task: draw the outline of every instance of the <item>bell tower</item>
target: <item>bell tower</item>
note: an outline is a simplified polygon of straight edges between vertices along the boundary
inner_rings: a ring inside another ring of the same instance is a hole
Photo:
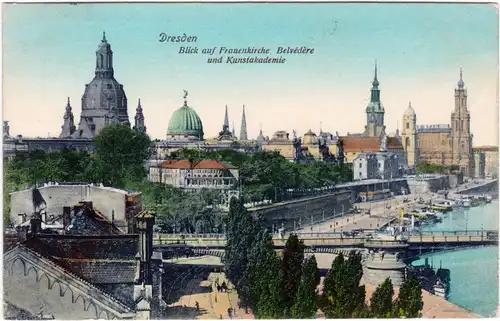
[[[462,69],[460,69],[460,78],[457,84],[457,88],[455,90],[455,108],[451,115],[452,163],[459,166],[460,170],[466,175],[473,176],[473,165],[472,142],[472,135],[470,131],[470,114],[467,107],[467,91],[465,88],[465,84],[463,80]]]
[[[401,133],[401,137],[403,146],[406,156],[408,163],[409,168],[415,168],[418,162],[418,157],[417,134],[416,115],[415,111],[411,105],[409,101],[409,105],[404,114],[402,120],[403,127]]]
[[[375,61],[375,66],[374,79],[372,82],[371,96],[369,104],[366,108],[366,112],[367,122],[365,128],[364,136],[376,136],[381,137],[383,132],[385,132],[384,119],[385,111],[380,100],[380,93],[378,77],[377,72],[377,64]]]

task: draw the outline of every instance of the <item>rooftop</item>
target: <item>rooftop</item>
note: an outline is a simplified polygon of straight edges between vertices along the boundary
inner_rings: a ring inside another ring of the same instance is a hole
[[[217,160],[196,160],[191,162],[188,160],[169,160],[162,162],[159,166],[164,168],[177,169],[236,169],[236,167],[226,162]]]
[[[32,189],[36,187],[40,190],[42,190],[45,188],[62,188],[67,186],[74,187],[88,186],[102,189],[119,193],[126,195],[137,195],[142,193],[130,190],[121,189],[113,187],[109,187],[105,186],[101,183],[102,184],[97,184],[85,182],[47,182],[45,183],[37,184],[37,186],[30,186],[22,189],[11,192],[10,194],[21,192]]]
[[[472,148],[474,152],[475,151],[489,151],[498,152],[498,146],[489,146],[485,145],[487,146],[476,146]]]
[[[342,137],[344,152],[379,152],[381,145],[381,137],[357,136],[346,136]],[[390,150],[395,150],[393,149],[401,150],[404,148],[398,138],[392,137],[387,137],[387,149]]]

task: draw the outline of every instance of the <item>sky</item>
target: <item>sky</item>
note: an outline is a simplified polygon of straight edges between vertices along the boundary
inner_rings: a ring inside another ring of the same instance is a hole
[[[270,136],[278,130],[296,131],[300,136],[308,130],[346,133],[362,132],[366,121],[365,108],[369,101],[375,61],[377,61],[382,103],[386,109],[385,122],[388,133],[395,132],[410,101],[417,114],[417,125],[448,124],[454,107],[454,94],[461,66],[467,91],[474,145],[498,145],[498,34],[497,7],[486,4],[353,4],[349,3],[197,4],[94,3],[90,4],[3,4],[3,119],[9,121],[11,135],[36,136],[59,136],[67,98],[71,100],[76,123],[79,119],[83,89],[94,78],[95,54],[104,30],[114,53],[113,60],[116,80],[122,84],[128,98],[128,112],[131,123],[140,97],[148,133],[154,138],[164,139],[171,114],[183,104],[183,89],[189,92],[188,103],[199,114],[204,126],[205,137],[214,137],[221,130],[226,104],[229,111],[230,125],[234,122],[237,135],[240,131],[242,106],[245,105],[249,138],[256,137],[262,127],[264,134]],[[284,64],[209,64],[201,49],[223,46],[230,48],[261,47],[269,48],[273,56],[287,58]],[[194,44],[159,42],[161,32],[175,36],[185,34],[198,37]],[[314,48],[314,55],[275,55],[278,46]],[[198,47],[199,54],[179,54],[179,47],[188,45]]]

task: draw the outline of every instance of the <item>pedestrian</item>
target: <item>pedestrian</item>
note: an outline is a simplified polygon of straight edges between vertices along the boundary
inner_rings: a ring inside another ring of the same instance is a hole
[[[220,318],[222,321],[223,317],[222,319],[222,314],[220,314]]]
[[[200,310],[199,306],[199,302],[197,301],[195,301],[196,310],[199,311]]]

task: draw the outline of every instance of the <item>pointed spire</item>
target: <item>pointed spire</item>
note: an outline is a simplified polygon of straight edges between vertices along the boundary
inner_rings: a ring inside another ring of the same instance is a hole
[[[232,133],[235,138],[236,134],[235,136],[235,130],[234,121],[232,123]]]
[[[71,112],[70,98],[68,96],[67,100],[66,111],[66,113]]]
[[[320,134],[322,134],[323,133],[322,128],[322,122],[320,122]]]
[[[240,140],[248,140],[247,129],[246,120],[245,109],[245,105],[243,105],[242,119],[241,123],[240,134]]]
[[[65,108],[65,113],[63,118],[63,122],[61,134],[58,136],[61,138],[67,138],[69,137],[75,132],[76,128],[74,124],[74,117],[72,111],[72,109],[70,103],[70,99],[68,96],[67,100],[67,104]]]
[[[105,31],[103,31],[103,35],[102,42],[106,42],[107,41],[106,38]]]
[[[226,104],[225,109],[225,113],[223,127],[229,128],[228,112],[228,108]]]
[[[377,65],[377,61],[375,59],[375,64],[374,79],[372,83],[373,87],[377,87],[379,86],[378,75]]]
[[[138,100],[138,104],[137,111],[140,112],[138,111],[142,112],[142,110],[141,101],[139,97]]]
[[[260,123],[260,135],[264,134],[263,133],[262,127],[262,123]]]
[[[138,98],[138,105],[136,111],[135,119],[135,123],[133,129],[134,130],[137,132],[147,133],[146,132],[146,128],[144,120],[145,120],[141,103],[140,98]]]

